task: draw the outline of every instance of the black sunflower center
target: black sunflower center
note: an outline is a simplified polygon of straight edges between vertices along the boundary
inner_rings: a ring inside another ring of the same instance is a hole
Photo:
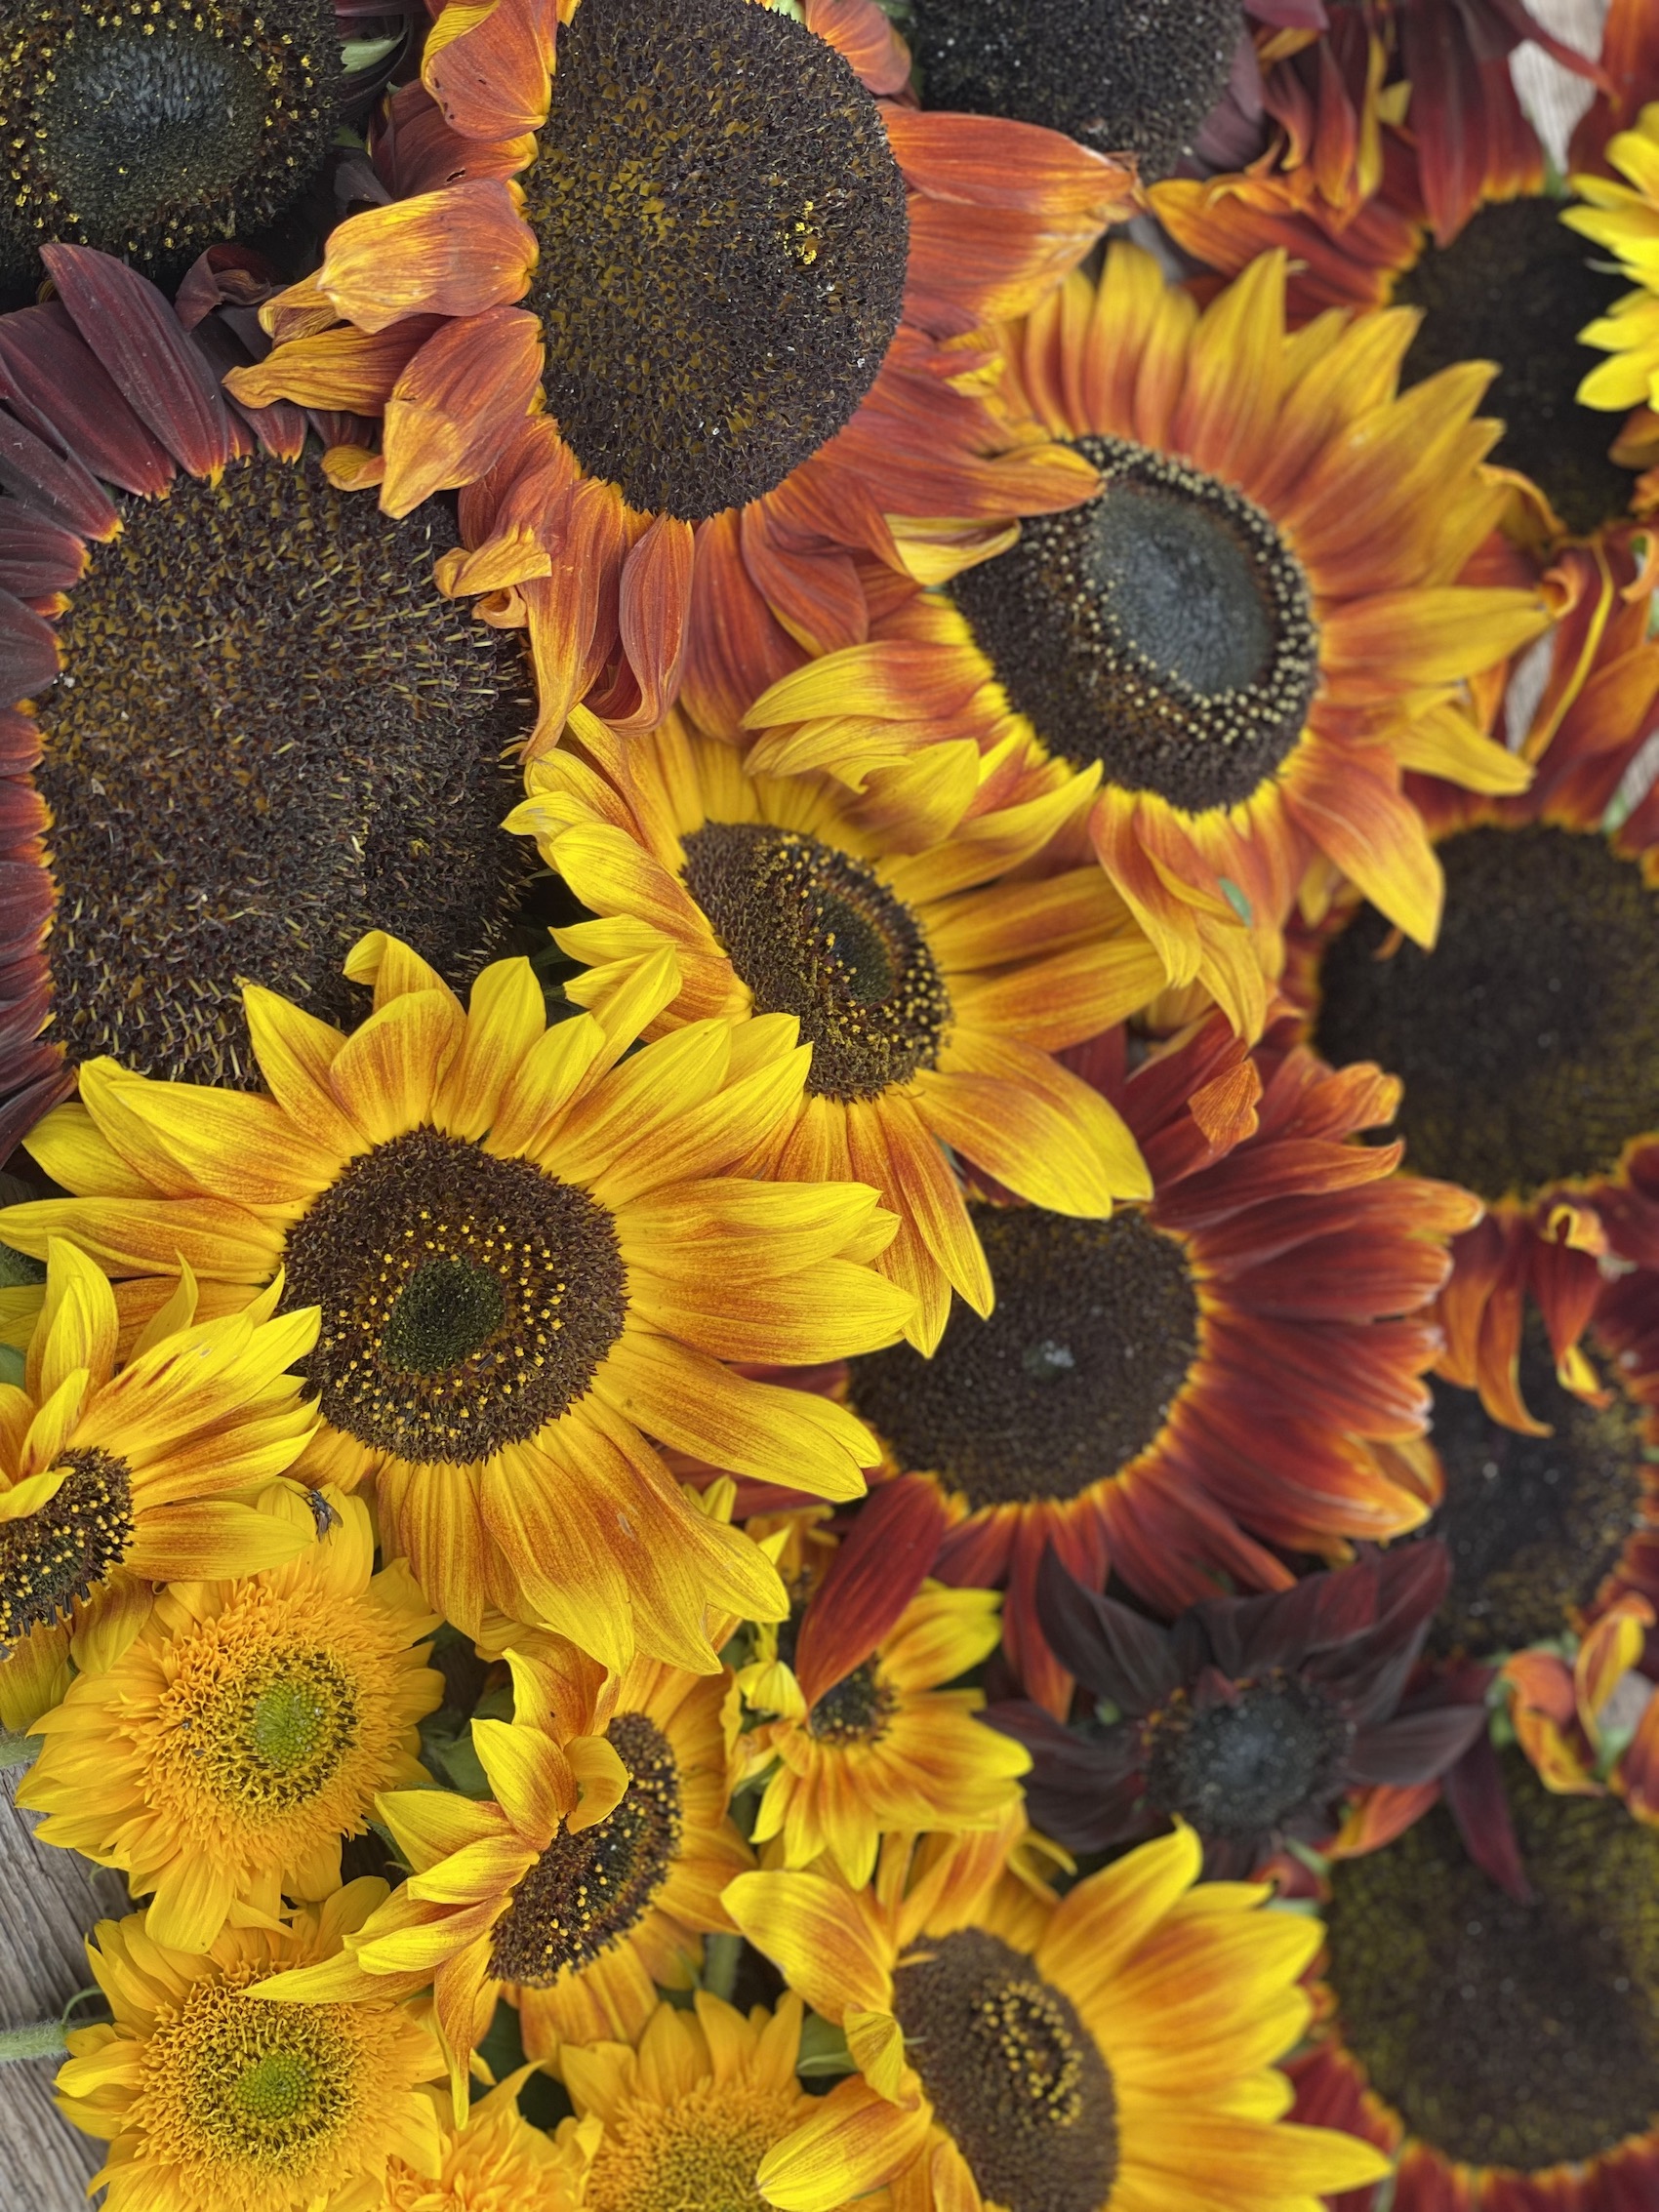
[[[67,1617],[74,1602],[86,1598],[126,1556],[135,1533],[130,1471],[123,1461],[93,1447],[66,1451],[59,1462],[71,1469],[52,1499],[32,1513],[0,1522],[0,1653],[35,1628]]]
[[[489,1973],[503,1980],[535,1988],[548,1988],[566,1971],[587,1967],[639,1922],[665,1880],[678,1851],[682,1822],[678,1770],[668,1738],[642,1713],[626,1713],[612,1722],[606,1736],[631,1777],[626,1795],[608,1817],[576,1834],[562,1830],[514,1888],[510,1904],[495,1928]]]
[[[616,484],[632,507],[697,520],[761,497],[847,423],[872,383],[897,329],[908,258],[907,197],[875,103],[845,60],[798,20],[749,0],[585,0],[560,34],[550,111],[537,160],[522,181],[541,258],[525,303],[542,322],[547,405],[584,468]]]
[[[334,11],[319,0],[120,0],[105,8],[68,0],[0,0],[0,147],[8,188],[0,205],[0,290],[33,291],[39,244],[59,240],[91,245],[131,260],[166,285],[209,243],[268,230],[319,178],[336,122],[344,77]]]
[[[915,0],[910,31],[925,106],[1013,118],[1058,130],[1107,154],[1135,154],[1145,179],[1162,178],[1175,168],[1227,85],[1234,53],[1244,29],[1240,0],[1181,0],[1180,6],[1152,6],[1137,0]]]
[[[1505,1777],[1521,1855],[1536,1897],[1525,1906],[1510,1899],[1471,1863],[1444,1809],[1438,1805],[1389,1848],[1334,1865],[1328,1912],[1329,1979],[1340,2005],[1340,2031],[1378,2093],[1399,2111],[1410,2130],[1450,2159],[1531,2170],[1593,2158],[1650,2126],[1659,2108],[1659,1834],[1634,1820],[1619,1800],[1550,1795],[1517,1751],[1505,1758]]]
[[[422,1127],[397,1137],[353,1161],[288,1232],[286,1305],[321,1307],[321,1334],[306,1366],[327,1421],[365,1443],[414,1463],[479,1462],[508,1443],[525,1441],[581,1398],[623,1327],[627,1302],[626,1274],[611,1215],[583,1191],[521,1160],[499,1158],[473,1144]]]
[[[847,1100],[872,1097],[935,1064],[951,1013],[947,987],[918,919],[863,862],[810,836],[762,824],[709,824],[684,838],[684,881],[753,997],[757,1012],[793,1014],[813,1051],[807,1090]]]
[[[1553,1432],[1543,1436],[1524,1435],[1490,1420],[1475,1392],[1435,1382],[1432,1438],[1443,1470],[1446,1494],[1428,1531],[1443,1540],[1451,1555],[1454,1579],[1432,1631],[1435,1648],[1487,1656],[1574,1631],[1642,1522],[1646,1466],[1641,1411],[1615,1387],[1605,1407],[1593,1406],[1559,1387],[1544,1328],[1531,1314],[1523,1335],[1518,1380],[1524,1404]]]
[[[1147,1777],[1148,1796],[1160,1811],[1185,1817],[1204,1839],[1244,1842],[1276,1829],[1300,1811],[1320,1815],[1341,1789],[1354,1728],[1318,1690],[1293,1676],[1275,1674],[1238,1685],[1235,1701],[1196,1709],[1185,1697],[1158,1711],[1151,1723]]]
[[[1121,1470],[1156,1440],[1198,1354],[1199,1311],[1193,1277],[1180,1246],[1135,1212],[1123,1211],[1105,1222],[1083,1222],[1034,1208],[973,1208],[996,1291],[994,1313],[985,1322],[957,1302],[938,1349],[929,1360],[903,1345],[850,1362],[851,1400],[908,1469],[934,1471],[974,1509],[1045,1499],[1066,1501]]]
[[[892,1688],[880,1677],[874,1660],[866,1661],[818,1698],[807,1714],[806,1727],[811,1737],[835,1745],[878,1742],[897,1704]]]
[[[1475,358],[1499,364],[1481,411],[1501,419],[1506,428],[1491,461],[1523,471],[1543,489],[1571,532],[1588,533],[1626,510],[1636,478],[1608,456],[1618,422],[1576,401],[1575,390],[1594,361],[1576,335],[1629,290],[1627,279],[1592,264],[1597,249],[1560,223],[1558,200],[1524,196],[1479,208],[1449,246],[1433,247],[1396,283],[1395,300],[1423,310],[1424,320],[1405,358],[1404,380],[1417,382],[1448,366]]]
[[[127,501],[120,536],[98,545],[60,626],[63,673],[38,705],[44,757],[35,775],[54,817],[47,843],[60,897],[46,948],[53,989],[53,1035],[77,1062],[104,1053],[158,1075],[245,1084],[255,1081],[237,985],[250,978],[342,1023],[356,1018],[358,993],[339,974],[344,950],[369,928],[392,929],[459,985],[484,961],[529,863],[499,825],[515,788],[502,752],[533,720],[520,641],[479,623],[436,589],[431,564],[459,540],[455,520],[440,502],[393,522],[368,498],[335,492],[313,461],[296,466],[263,457],[233,461],[218,486],[182,474],[166,501]]]
[[[1013,2212],[1094,2212],[1109,2199],[1119,2154],[1113,2082],[1096,2042],[1066,1994],[1039,1974],[1032,1957],[985,1931],[969,1929],[922,1941],[901,1959],[894,1976],[894,2010],[906,2038],[906,2054],[920,2075],[937,2119],[965,2157],[982,2197]]]
[[[1114,437],[1089,436],[1074,443],[1105,478],[1101,492],[1082,505],[1026,522],[1012,549],[956,577],[950,593],[1016,710],[1028,717],[1049,749],[1080,766],[1099,761],[1109,782],[1194,813],[1240,803],[1271,778],[1300,740],[1318,674],[1318,635],[1307,575],[1270,517],[1240,492],[1180,460]]]
[[[1372,1059],[1404,1080],[1398,1122],[1412,1170],[1457,1182],[1488,1200],[1531,1193],[1562,1179],[1609,1172],[1629,1141],[1659,1126],[1659,901],[1638,863],[1622,860],[1602,836],[1536,824],[1513,830],[1487,825],[1460,833],[1438,848],[1446,878],[1445,917],[1434,951],[1394,944],[1389,923],[1363,906],[1322,956],[1316,1035],[1319,1048],[1334,1064]]]

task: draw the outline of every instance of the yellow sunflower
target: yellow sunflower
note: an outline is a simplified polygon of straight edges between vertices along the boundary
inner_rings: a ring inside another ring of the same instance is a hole
[[[784,1013],[797,1021],[813,1054],[802,1091],[749,1157],[761,1172],[788,1178],[856,1178],[874,1186],[902,1226],[876,1264],[917,1301],[906,1334],[929,1351],[945,1329],[952,1287],[982,1315],[991,1308],[991,1274],[943,1146],[953,1147],[1022,1194],[1060,1213],[1096,1217],[1151,1190],[1143,1160],[1113,1108],[1052,1056],[1145,1005],[1163,980],[1159,959],[1097,869],[1078,866],[1040,885],[1007,880],[1086,810],[1096,778],[1026,769],[1015,746],[985,760],[965,744],[875,784],[859,799],[824,775],[749,776],[738,751],[672,717],[648,737],[624,741],[581,708],[570,725],[578,744],[530,765],[527,801],[510,816],[599,919],[554,932],[563,949],[592,969],[566,988],[600,1015],[634,994],[643,966],[668,952],[678,965],[679,987],[658,1016],[664,1029],[713,1016],[747,1029]]]
[[[600,2134],[599,2122],[566,2120],[552,2136],[525,2119],[518,2109],[517,2096],[536,2068],[528,2065],[505,2078],[458,2123],[449,2094],[439,2086],[428,2091],[438,2113],[439,2162],[435,2175],[423,2174],[394,2156],[388,2163],[380,2212],[580,2212],[591,2155]]]
[[[1579,387],[1578,398],[1588,406],[1616,412],[1635,407],[1659,408],[1659,102],[1643,107],[1635,127],[1608,140],[1604,158],[1629,181],[1628,184],[1596,174],[1574,175],[1571,186],[1586,205],[1569,208],[1560,220],[1610,251],[1639,288],[1616,302],[1608,314],[1591,323],[1579,334],[1584,342],[1612,355],[1590,371]]]
[[[316,1340],[317,1314],[309,1308],[273,1317],[279,1288],[236,1294],[244,1310],[195,1324],[195,1293],[187,1268],[118,1366],[116,1300],[101,1269],[70,1244],[48,1233],[38,1246],[49,1258],[44,1299],[27,1349],[23,1386],[0,1385],[0,1723],[24,1731],[67,1689],[67,1659],[88,1674],[113,1664],[144,1625],[156,1583],[260,1573],[292,1558],[313,1541],[309,1516],[285,1517],[258,1510],[250,1499],[297,1462],[316,1423],[292,1368]]]
[[[1011,1829],[927,1845],[908,1868],[909,1840],[887,1845],[873,1890],[852,1891],[824,1872],[759,1872],[740,1875],[726,1895],[734,1920],[818,2011],[843,2028],[860,2074],[831,2090],[802,2126],[761,2161],[759,2193],[783,2212],[827,2212],[886,2184],[909,2212],[981,2212],[982,2206],[1109,2212],[1311,2212],[1316,2196],[1382,2178],[1388,2161],[1355,2137],[1283,2123],[1291,2089],[1273,2063],[1298,2040],[1312,2009],[1299,1980],[1319,1947],[1317,1922],[1267,1907],[1272,1891],[1259,1885],[1198,1882],[1202,1851],[1186,1827],[1120,1859],[1054,1902],[1006,1871]]]
[[[856,1419],[810,1397],[739,1378],[722,1360],[813,1361],[894,1340],[909,1319],[910,1299],[866,1264],[893,1232],[870,1188],[734,1180],[733,1162],[762,1151],[796,1111],[809,1060],[790,1020],[700,1023],[623,1058],[679,987],[670,954],[645,961],[603,1010],[547,1026],[542,990],[527,960],[494,963],[473,985],[469,1011],[408,947],[376,932],[356,946],[346,972],[375,989],[374,1012],[349,1038],[273,993],[249,985],[246,1015],[268,1091],[258,1095],[149,1080],[100,1060],[82,1070],[81,1103],[56,1108],[28,1140],[38,1161],[72,1195],[8,1209],[0,1237],[31,1253],[56,1234],[73,1239],[123,1281],[116,1296],[129,1315],[150,1310],[183,1259],[223,1298],[285,1274],[287,1304],[320,1306],[325,1319],[306,1369],[325,1420],[305,1467],[345,1490],[372,1476],[382,1535],[451,1623],[474,1633],[488,1605],[569,1635],[612,1667],[626,1667],[636,1645],[698,1670],[714,1667],[705,1609],[777,1618],[786,1608],[776,1573],[745,1536],[686,1503],[647,1436],[732,1468],[841,1499],[858,1495],[876,1449]]]
[[[549,2060],[564,2041],[636,2035],[658,2001],[658,1986],[688,1988],[700,1962],[702,1933],[728,1928],[720,1892],[751,1856],[727,1814],[726,1679],[638,1661],[618,1677],[570,1648],[544,1642],[539,1656],[509,1651],[515,1718],[474,1720],[471,1739],[495,1798],[484,1802],[426,1789],[383,1796],[378,1811],[413,1874],[331,1963],[273,1985],[276,1995],[303,2002],[381,2002],[431,1983],[455,2096],[465,2104],[468,2061],[504,1993],[517,2006],[526,2052]]]
[[[151,1617],[125,1654],[103,1672],[79,1676],[61,1705],[35,1724],[46,1745],[19,1791],[20,1803],[45,1815],[40,1835],[126,1872],[134,1894],[153,1893],[146,1924],[151,1940],[181,1951],[205,1951],[226,1924],[268,1924],[284,1897],[319,1900],[340,1886],[342,1835],[363,1833],[378,1791],[429,1782],[417,1757],[419,1720],[440,1703],[444,1684],[413,1645],[438,1625],[401,1560],[376,1575],[370,1515],[359,1499],[322,1496],[331,1529],[288,1564],[234,1581],[174,1583],[158,1593]],[[262,1503],[308,1538],[315,1534],[310,1501],[281,1493]]]
[[[90,2187],[106,2186],[105,2212],[378,2212],[389,2159],[428,2176],[437,2172],[440,2142],[435,2107],[419,2086],[443,2071],[438,2045],[410,2009],[396,2003],[298,2009],[265,2001],[263,1986],[274,1973],[329,1956],[387,1894],[384,1882],[363,1878],[269,1929],[226,1929],[200,1954],[163,1948],[147,1931],[143,1912],[99,1924],[87,1952],[114,2021],[72,2031],[57,2082],[59,2108],[77,2127],[110,2144],[108,2159]]]

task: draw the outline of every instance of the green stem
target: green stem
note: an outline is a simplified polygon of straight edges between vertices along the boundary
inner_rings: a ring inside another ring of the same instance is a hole
[[[55,2019],[0,2031],[0,2064],[62,2055],[67,2048],[64,2031],[60,2020]]]
[[[741,1935],[721,1933],[706,1937],[702,1987],[710,1993],[729,2002],[734,1991],[744,1940]]]

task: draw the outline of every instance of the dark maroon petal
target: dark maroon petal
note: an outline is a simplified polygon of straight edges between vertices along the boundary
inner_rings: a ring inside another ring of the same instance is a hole
[[[794,1669],[809,1706],[869,1657],[891,1631],[934,1566],[946,1523],[943,1500],[932,1483],[902,1480],[878,1486],[864,1506],[806,1612],[797,1641]]]
[[[1035,1578],[1038,1618],[1044,1635],[1062,1665],[1095,1699],[1108,1699],[1125,1712],[1141,1714],[1151,1711],[1178,1689],[1182,1678],[1165,1632],[1128,1608],[1080,1585],[1050,1548],[1045,1553]]]
[[[20,937],[43,928],[51,913],[54,897],[52,881],[44,868],[35,862],[0,860],[0,937]]]
[[[118,530],[119,514],[101,484],[73,457],[57,452],[11,415],[0,412],[0,487],[87,538],[107,541]]]
[[[15,701],[29,698],[53,682],[59,671],[58,642],[52,626],[10,594],[0,590],[0,699]]]
[[[25,600],[72,588],[84,573],[88,554],[83,539],[18,501],[0,499],[0,588]]]
[[[231,457],[227,413],[214,379],[159,290],[125,264],[92,249],[61,244],[44,245],[41,256],[78,331],[110,375],[130,407],[182,465],[200,477],[217,473]]]
[[[46,826],[48,816],[44,799],[30,779],[0,777],[0,843],[12,846],[39,837]]]
[[[1032,1754],[1032,1768],[1024,1780],[1028,1812],[1034,1826],[1071,1851],[1097,1851],[1133,1838],[1163,1824],[1145,1804],[1142,1764],[1136,1729],[1118,1726],[1088,1735],[1068,1727],[1029,1700],[989,1707],[982,1717],[1000,1732],[1024,1744]]]
[[[281,280],[265,258],[253,249],[231,242],[221,242],[207,248],[186,272],[177,292],[174,309],[182,328],[194,331],[217,308],[227,303],[255,307],[281,288]]]
[[[1529,1903],[1533,1895],[1521,1862],[1497,1755],[1488,1732],[1482,1730],[1462,1757],[1447,1770],[1441,1781],[1442,1792],[1470,1856],[1488,1877],[1518,1902]]]
[[[1402,1787],[1438,1779],[1486,1727],[1487,1715],[1484,1706],[1454,1706],[1396,1717],[1376,1728],[1362,1730],[1354,1741],[1348,1763],[1351,1776],[1358,1783]]]
[[[249,427],[266,451],[285,461],[297,461],[304,448],[307,426],[304,411],[285,401],[263,407],[249,407],[230,393],[225,393],[234,422],[238,419]],[[191,332],[191,342],[198,346],[223,390],[223,378],[229,369],[246,365],[252,356],[227,327],[223,316],[213,315]]]
[[[36,718],[10,708],[0,709],[0,773],[16,773],[31,769],[38,761],[41,751],[40,730]]]
[[[0,365],[13,390],[57,431],[60,442],[96,475],[129,492],[154,498],[166,491],[174,472],[172,462],[123,398],[107,372],[79,334],[61,302],[54,302],[0,317]]]
[[[26,1068],[19,1070],[29,1078],[0,1106],[0,1161],[4,1161],[46,1112],[73,1090],[76,1076],[55,1046],[42,1046],[29,1057]]]

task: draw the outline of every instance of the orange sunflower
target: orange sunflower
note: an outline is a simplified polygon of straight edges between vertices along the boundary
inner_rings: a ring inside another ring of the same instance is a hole
[[[1103,488],[1083,504],[1027,525],[1017,546],[959,574],[945,592],[885,593],[868,644],[824,658],[770,688],[746,718],[761,735],[751,765],[770,774],[823,760],[852,786],[944,741],[970,739],[988,753],[1020,741],[1103,781],[1085,822],[1055,847],[1059,863],[1095,857],[1162,959],[1171,985],[1199,982],[1246,1034],[1260,1033],[1285,915],[1308,865],[1326,860],[1354,878],[1415,942],[1432,944],[1440,911],[1440,872],[1401,777],[1412,766],[1502,793],[1524,785],[1527,769],[1482,734],[1468,706],[1466,685],[1545,626],[1544,603],[1528,590],[1468,583],[1471,563],[1504,508],[1505,485],[1480,465],[1497,428],[1473,417],[1488,373],[1469,364],[1397,394],[1398,367],[1413,326],[1405,314],[1324,322],[1303,337],[1285,333],[1283,257],[1266,255],[1201,313],[1137,247],[1113,245],[1098,284],[1076,274],[1009,338],[1011,396],[1092,462]]]
[[[789,627],[835,614],[847,543],[899,561],[888,513],[963,518],[966,537],[1074,497],[1078,465],[1040,441],[1007,455],[961,376],[979,365],[948,342],[1032,304],[1129,205],[1130,174],[1055,134],[989,117],[923,113],[900,100],[910,59],[872,0],[815,0],[788,9],[740,0],[584,0],[554,9],[547,0],[448,1],[426,38],[421,82],[394,100],[375,152],[390,199],[333,231],[320,269],[263,310],[277,350],[231,386],[257,405],[282,396],[384,418],[383,453],[359,458],[356,481],[380,480],[385,510],[402,515],[436,488],[495,476],[474,546],[449,572],[455,589],[516,593],[514,619],[529,622],[549,742],[579,696],[629,728],[659,720],[696,640],[720,637],[723,571],[753,566]]]

